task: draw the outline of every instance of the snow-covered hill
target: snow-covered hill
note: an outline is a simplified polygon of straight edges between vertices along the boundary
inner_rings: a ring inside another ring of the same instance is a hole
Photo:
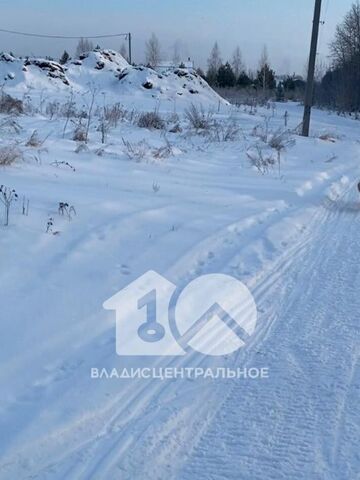
[[[0,54],[0,81],[8,92],[20,95],[35,90],[46,91],[50,94],[60,93],[71,89],[75,92],[82,92],[89,89],[89,85],[97,86],[98,90],[115,97],[123,96],[129,99],[166,101],[181,105],[187,105],[191,103],[211,104],[216,105],[226,103],[202,78],[193,71],[179,68],[173,71],[167,71],[161,74],[150,68],[143,66],[132,66],[117,52],[110,50],[95,50],[63,65],[46,59],[36,58],[17,58],[7,54]]]

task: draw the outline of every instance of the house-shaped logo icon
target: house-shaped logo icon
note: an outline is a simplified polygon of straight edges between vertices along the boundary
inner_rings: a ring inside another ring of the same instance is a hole
[[[244,346],[255,330],[257,315],[256,306],[251,294],[245,285],[233,277],[222,274],[209,274],[198,277],[185,286],[179,295],[174,284],[154,271],[148,271],[104,303],[104,309],[116,310],[116,350],[118,355],[135,356],[182,356],[190,349],[204,354],[216,356],[229,354]]]
[[[109,299],[103,305],[105,309],[116,311],[116,351],[118,355],[138,356],[143,355],[176,356],[185,354],[185,352],[176,341],[171,333],[168,314],[170,301],[176,289],[175,285],[155,271],[148,271]]]

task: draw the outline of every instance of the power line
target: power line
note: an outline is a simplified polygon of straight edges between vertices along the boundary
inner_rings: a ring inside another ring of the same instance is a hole
[[[120,37],[125,37],[125,40],[128,40],[128,47],[129,63],[132,64],[132,36],[130,32],[125,33],[121,33],[102,35],[93,35],[73,36],[59,35],[41,34],[11,30],[3,29],[0,28],[0,33],[6,33],[10,34],[23,36],[28,37],[42,38],[55,39],[60,39],[79,40],[83,38],[94,39],[100,39]]]
[[[0,32],[29,37],[47,38],[58,39],[80,39],[84,38],[95,39],[110,38],[119,37],[123,36],[128,37],[129,33],[121,33],[102,35],[94,35],[72,36],[60,35],[40,34],[17,31],[14,30],[0,29]]]

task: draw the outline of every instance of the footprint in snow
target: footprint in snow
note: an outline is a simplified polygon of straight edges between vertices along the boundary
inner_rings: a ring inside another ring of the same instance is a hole
[[[120,268],[121,273],[125,275],[130,275],[131,273],[130,267],[125,264],[122,264]]]

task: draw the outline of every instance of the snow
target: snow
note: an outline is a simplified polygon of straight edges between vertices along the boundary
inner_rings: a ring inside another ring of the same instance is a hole
[[[1,227],[0,274],[0,378],[2,389],[0,404],[0,479],[146,479],[281,479],[354,479],[359,471],[358,355],[359,335],[358,319],[360,278],[359,201],[356,185],[359,177],[358,121],[314,110],[313,136],[307,140],[293,133],[301,120],[302,108],[295,104],[277,104],[273,118],[271,109],[259,108],[255,115],[221,102],[218,110],[218,97],[205,85],[198,95],[205,109],[216,107],[215,119],[226,126],[229,116],[242,130],[235,141],[219,142],[190,130],[182,112],[197,95],[185,94],[175,102],[183,132],[174,133],[142,129],[127,119],[111,130],[105,145],[101,145],[96,118],[91,127],[88,148],[75,154],[76,143],[71,138],[71,126],[62,139],[64,120],[39,113],[15,118],[22,130],[15,134],[11,128],[0,134],[0,146],[15,142],[23,149],[23,159],[7,167],[0,167],[0,183],[16,189],[20,200],[11,207],[9,227]],[[255,297],[259,321],[249,343],[235,353],[217,358],[193,352],[177,357],[117,357],[115,346],[115,312],[103,310],[103,302],[151,269],[181,288],[202,274],[219,273],[232,275],[245,283]],[[154,71],[133,69],[119,59],[98,71],[94,67],[100,54],[94,52],[79,65],[69,65],[65,77],[84,94],[89,77],[105,89],[107,100],[121,101],[128,108],[149,111],[156,109],[168,120],[175,112],[171,96],[183,81],[173,73],[160,79]],[[144,367],[267,368],[270,378],[211,379],[91,378],[91,369],[136,368]],[[32,64],[24,73],[20,59],[0,63],[16,76],[6,84],[6,93],[31,95],[36,106],[44,87],[48,98],[68,99],[69,87]],[[259,145],[276,160],[278,154],[253,133],[267,123],[271,133],[283,128],[285,110],[289,111],[290,144],[281,154],[280,172],[276,163],[263,176],[250,162],[248,155]],[[134,144],[144,141],[145,154],[137,160],[128,158],[123,139]],[[34,128],[46,141],[41,148],[24,147]],[[76,207],[72,220],[58,214],[59,201]],[[130,71],[120,84],[109,65],[119,62],[119,69]],[[29,217],[21,214],[22,196],[30,200]],[[141,86],[145,79],[155,82],[152,94]],[[165,158],[157,158],[157,149],[171,145]],[[54,219],[53,232],[45,233],[49,217]]]
[[[91,88],[96,89],[97,95],[106,94],[108,100],[119,101],[128,106],[144,107],[147,103],[153,105],[154,98],[159,104],[164,103],[168,104],[167,110],[177,111],[178,105],[181,110],[192,103],[211,105],[215,108],[228,103],[212,90],[206,82],[191,69],[184,69],[180,68],[159,73],[152,69],[144,66],[132,66],[117,52],[110,50],[96,50],[83,55],[80,59],[70,60],[65,66],[49,60],[34,58],[23,59],[4,54],[0,55],[0,78],[7,92],[16,96],[30,95],[32,97],[46,94],[46,98],[63,98],[65,92],[86,93]]]

